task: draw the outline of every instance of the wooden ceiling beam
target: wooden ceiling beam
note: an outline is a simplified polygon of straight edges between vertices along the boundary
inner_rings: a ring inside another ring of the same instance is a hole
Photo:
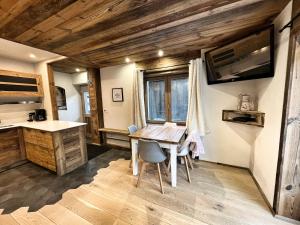
[[[35,45],[40,44],[43,48],[43,43],[47,42],[47,47],[52,50],[65,44],[75,41],[80,40],[93,34],[97,32],[102,32],[107,29],[110,29],[117,24],[123,23],[129,20],[134,19],[138,15],[142,15],[147,11],[153,10],[153,8],[158,7],[163,5],[159,4],[160,0],[148,0],[144,1],[130,0],[112,0],[114,1],[109,1],[104,5],[100,7],[95,8],[95,12],[91,13],[92,16],[85,17],[80,15],[77,20],[71,19],[53,29],[56,35],[52,35],[48,33],[44,33],[31,40],[28,42]],[[164,0],[162,4],[170,4],[173,2],[181,1],[179,0]],[[97,13],[97,16],[93,15]]]
[[[203,48],[219,45],[228,40],[242,36],[267,24],[282,10],[289,0],[187,0],[97,0],[90,1],[82,0],[12,0],[8,1],[0,0],[0,37],[67,56],[69,59],[61,62],[56,66],[74,68],[75,63],[79,68],[81,64],[86,67],[94,67],[124,63],[125,56],[130,56],[135,61],[140,61],[155,57],[159,48],[163,49],[167,55],[180,54]]]
[[[81,56],[86,56],[90,60],[110,59],[110,57],[121,56],[126,56],[133,53],[141,53],[145,51],[152,50],[164,49],[169,46],[173,46],[176,45],[179,49],[182,43],[192,43],[193,41],[206,40],[207,37],[212,38],[213,36],[217,36],[224,33],[229,33],[233,31],[241,31],[245,26],[249,30],[255,30],[260,28],[264,24],[268,24],[269,16],[266,16],[257,18],[254,17],[250,20],[245,20],[244,17],[238,17],[234,20],[224,21],[214,23],[209,26],[198,26],[198,30],[192,28],[188,33],[184,30],[178,29],[179,31],[173,29],[171,33],[156,34],[152,36],[148,36],[123,43],[119,45],[113,45],[109,47],[97,50],[89,53],[81,54]]]
[[[0,0],[0,28],[7,24],[8,23],[24,11],[35,1],[32,0],[22,0],[24,1],[16,0]],[[36,2],[38,1],[36,0],[35,0]]]
[[[17,42],[26,42],[34,38],[42,33],[45,33],[49,31],[55,27],[58,26],[63,23],[67,20],[73,19],[76,20],[78,16],[79,17],[86,13],[86,11],[93,7],[95,7],[99,6],[99,2],[103,2],[103,0],[95,0],[91,1],[77,1],[72,4],[69,5],[62,10],[46,19],[34,26],[29,29],[15,38]],[[67,28],[66,30],[62,30],[67,33]]]
[[[153,32],[156,32],[155,28],[160,25],[181,19],[188,16],[197,14],[201,12],[213,10],[213,9],[221,4],[229,4],[221,0],[214,0],[212,5],[212,0],[199,1],[189,0],[183,1],[165,0],[158,3],[153,3],[152,7],[145,7],[122,14],[119,18],[115,18],[111,20],[104,21],[95,25],[95,27],[84,30],[82,32],[74,33],[72,37],[55,42],[49,45],[52,50],[56,52],[61,52],[68,51],[70,46],[77,46],[77,49],[85,49],[105,41],[106,42],[120,36],[128,35],[140,32],[147,29],[154,29]]]
[[[117,16],[126,10],[130,7],[138,7],[134,5],[133,0],[129,1],[119,0],[98,0],[88,1],[80,0],[69,6],[64,9],[58,13],[36,25],[36,26],[20,35],[16,38],[18,41],[25,42],[23,41],[30,42],[30,40],[32,44],[48,42],[54,41],[62,38],[72,33],[78,32],[87,27],[106,19]],[[47,30],[44,30],[46,26]]]
[[[200,50],[204,48],[215,47],[217,43],[220,44],[224,44],[229,42],[233,40],[232,37],[239,38],[247,33],[252,33],[254,30],[242,29],[244,30],[235,31],[221,34],[216,37],[215,36],[209,37],[192,42],[188,42],[179,46],[175,45],[164,49],[165,51],[165,56],[169,57],[173,55],[186,55],[187,53]],[[152,51],[147,51],[142,54],[141,53],[133,54],[128,55],[132,62],[138,62],[146,60],[155,58],[159,58],[157,55],[157,50]],[[109,59],[105,60],[103,59],[93,62],[101,67],[109,66],[119,64],[124,64],[124,57],[117,57]],[[207,46],[208,41],[212,45]],[[263,26],[263,24],[260,25]]]
[[[153,30],[151,29],[146,31],[142,30],[143,31],[133,34],[137,37],[133,38],[130,34],[130,37],[123,36],[121,39],[128,44],[131,43],[137,44],[141,40],[146,43],[150,37],[153,39],[155,43],[159,43],[160,41],[159,37],[162,36],[166,38],[172,34],[168,33],[173,33],[177,37],[184,31],[188,33],[194,32],[198,29],[207,29],[215,23],[219,21],[228,21],[235,20],[240,16],[244,16],[245,20],[250,19],[250,20],[254,17],[262,17],[264,21],[266,16],[272,17],[278,13],[278,9],[270,6],[273,4],[269,1],[257,1],[255,2],[246,0],[246,1],[241,1],[245,4],[245,2],[252,2],[249,5],[240,5],[241,2],[233,3],[230,6],[218,8],[203,15],[198,14],[197,17],[201,19],[195,20],[191,20],[191,22],[185,23],[190,20],[187,19],[181,22],[180,20],[170,24],[165,24]],[[89,49],[92,53],[94,48],[96,52],[104,51],[105,47],[100,47],[100,45],[105,46],[109,49],[114,49],[114,47],[119,45],[114,44],[114,40],[108,35],[106,39],[99,39],[98,43],[102,41],[102,43],[97,45],[91,44],[90,45],[95,47],[88,48],[87,49],[88,45],[84,45],[85,39],[81,39],[80,44],[79,42],[66,44],[67,45],[54,50],[55,52],[71,56],[79,53],[82,54],[89,54]],[[123,46],[122,42],[119,42],[120,46]],[[147,35],[143,35],[143,34],[147,32]],[[74,48],[70,48],[71,45]],[[103,32],[102,36],[105,34]]]
[[[45,1],[34,1],[32,5],[31,5],[24,11],[0,29],[1,37],[8,39],[15,38],[19,35],[23,33],[27,30],[46,19],[52,15],[57,13],[77,0],[60,0],[59,2],[56,0],[47,0]]]

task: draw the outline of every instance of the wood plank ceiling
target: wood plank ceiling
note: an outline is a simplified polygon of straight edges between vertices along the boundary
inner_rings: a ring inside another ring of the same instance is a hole
[[[289,0],[148,0],[29,0],[0,0],[0,37],[6,39],[69,57],[68,62],[77,63],[81,66],[101,67],[115,65],[124,63],[125,56],[136,62],[157,57],[157,49],[163,49],[166,55],[174,55],[219,45],[230,40],[243,36],[268,24],[283,8]]]

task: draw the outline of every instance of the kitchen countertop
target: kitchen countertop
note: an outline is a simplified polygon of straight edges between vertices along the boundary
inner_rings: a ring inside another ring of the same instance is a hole
[[[9,126],[4,127],[0,127],[0,130],[13,128],[20,127],[35,129],[51,132],[55,132],[58,131],[72,128],[86,125],[86,123],[75,122],[65,121],[51,120],[48,120],[44,121],[39,121],[27,122],[23,122],[12,124],[7,125]],[[4,126],[7,124],[0,124],[0,125]]]

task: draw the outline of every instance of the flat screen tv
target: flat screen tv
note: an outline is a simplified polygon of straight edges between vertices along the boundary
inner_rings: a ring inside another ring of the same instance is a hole
[[[274,76],[274,25],[268,28],[236,41],[219,48],[214,49],[205,53],[207,73],[207,78],[208,84],[212,84],[245,80],[264,78]]]

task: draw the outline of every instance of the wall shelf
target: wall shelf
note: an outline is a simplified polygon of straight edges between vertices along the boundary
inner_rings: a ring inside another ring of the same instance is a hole
[[[223,110],[222,115],[222,119],[223,121],[237,123],[247,125],[255,126],[260,127],[264,127],[264,123],[265,113],[257,111],[249,111],[229,110]]]
[[[12,71],[0,70],[0,97],[23,97],[21,98],[30,97],[43,97],[43,92],[41,76],[37,74],[33,74],[17,72]]]

